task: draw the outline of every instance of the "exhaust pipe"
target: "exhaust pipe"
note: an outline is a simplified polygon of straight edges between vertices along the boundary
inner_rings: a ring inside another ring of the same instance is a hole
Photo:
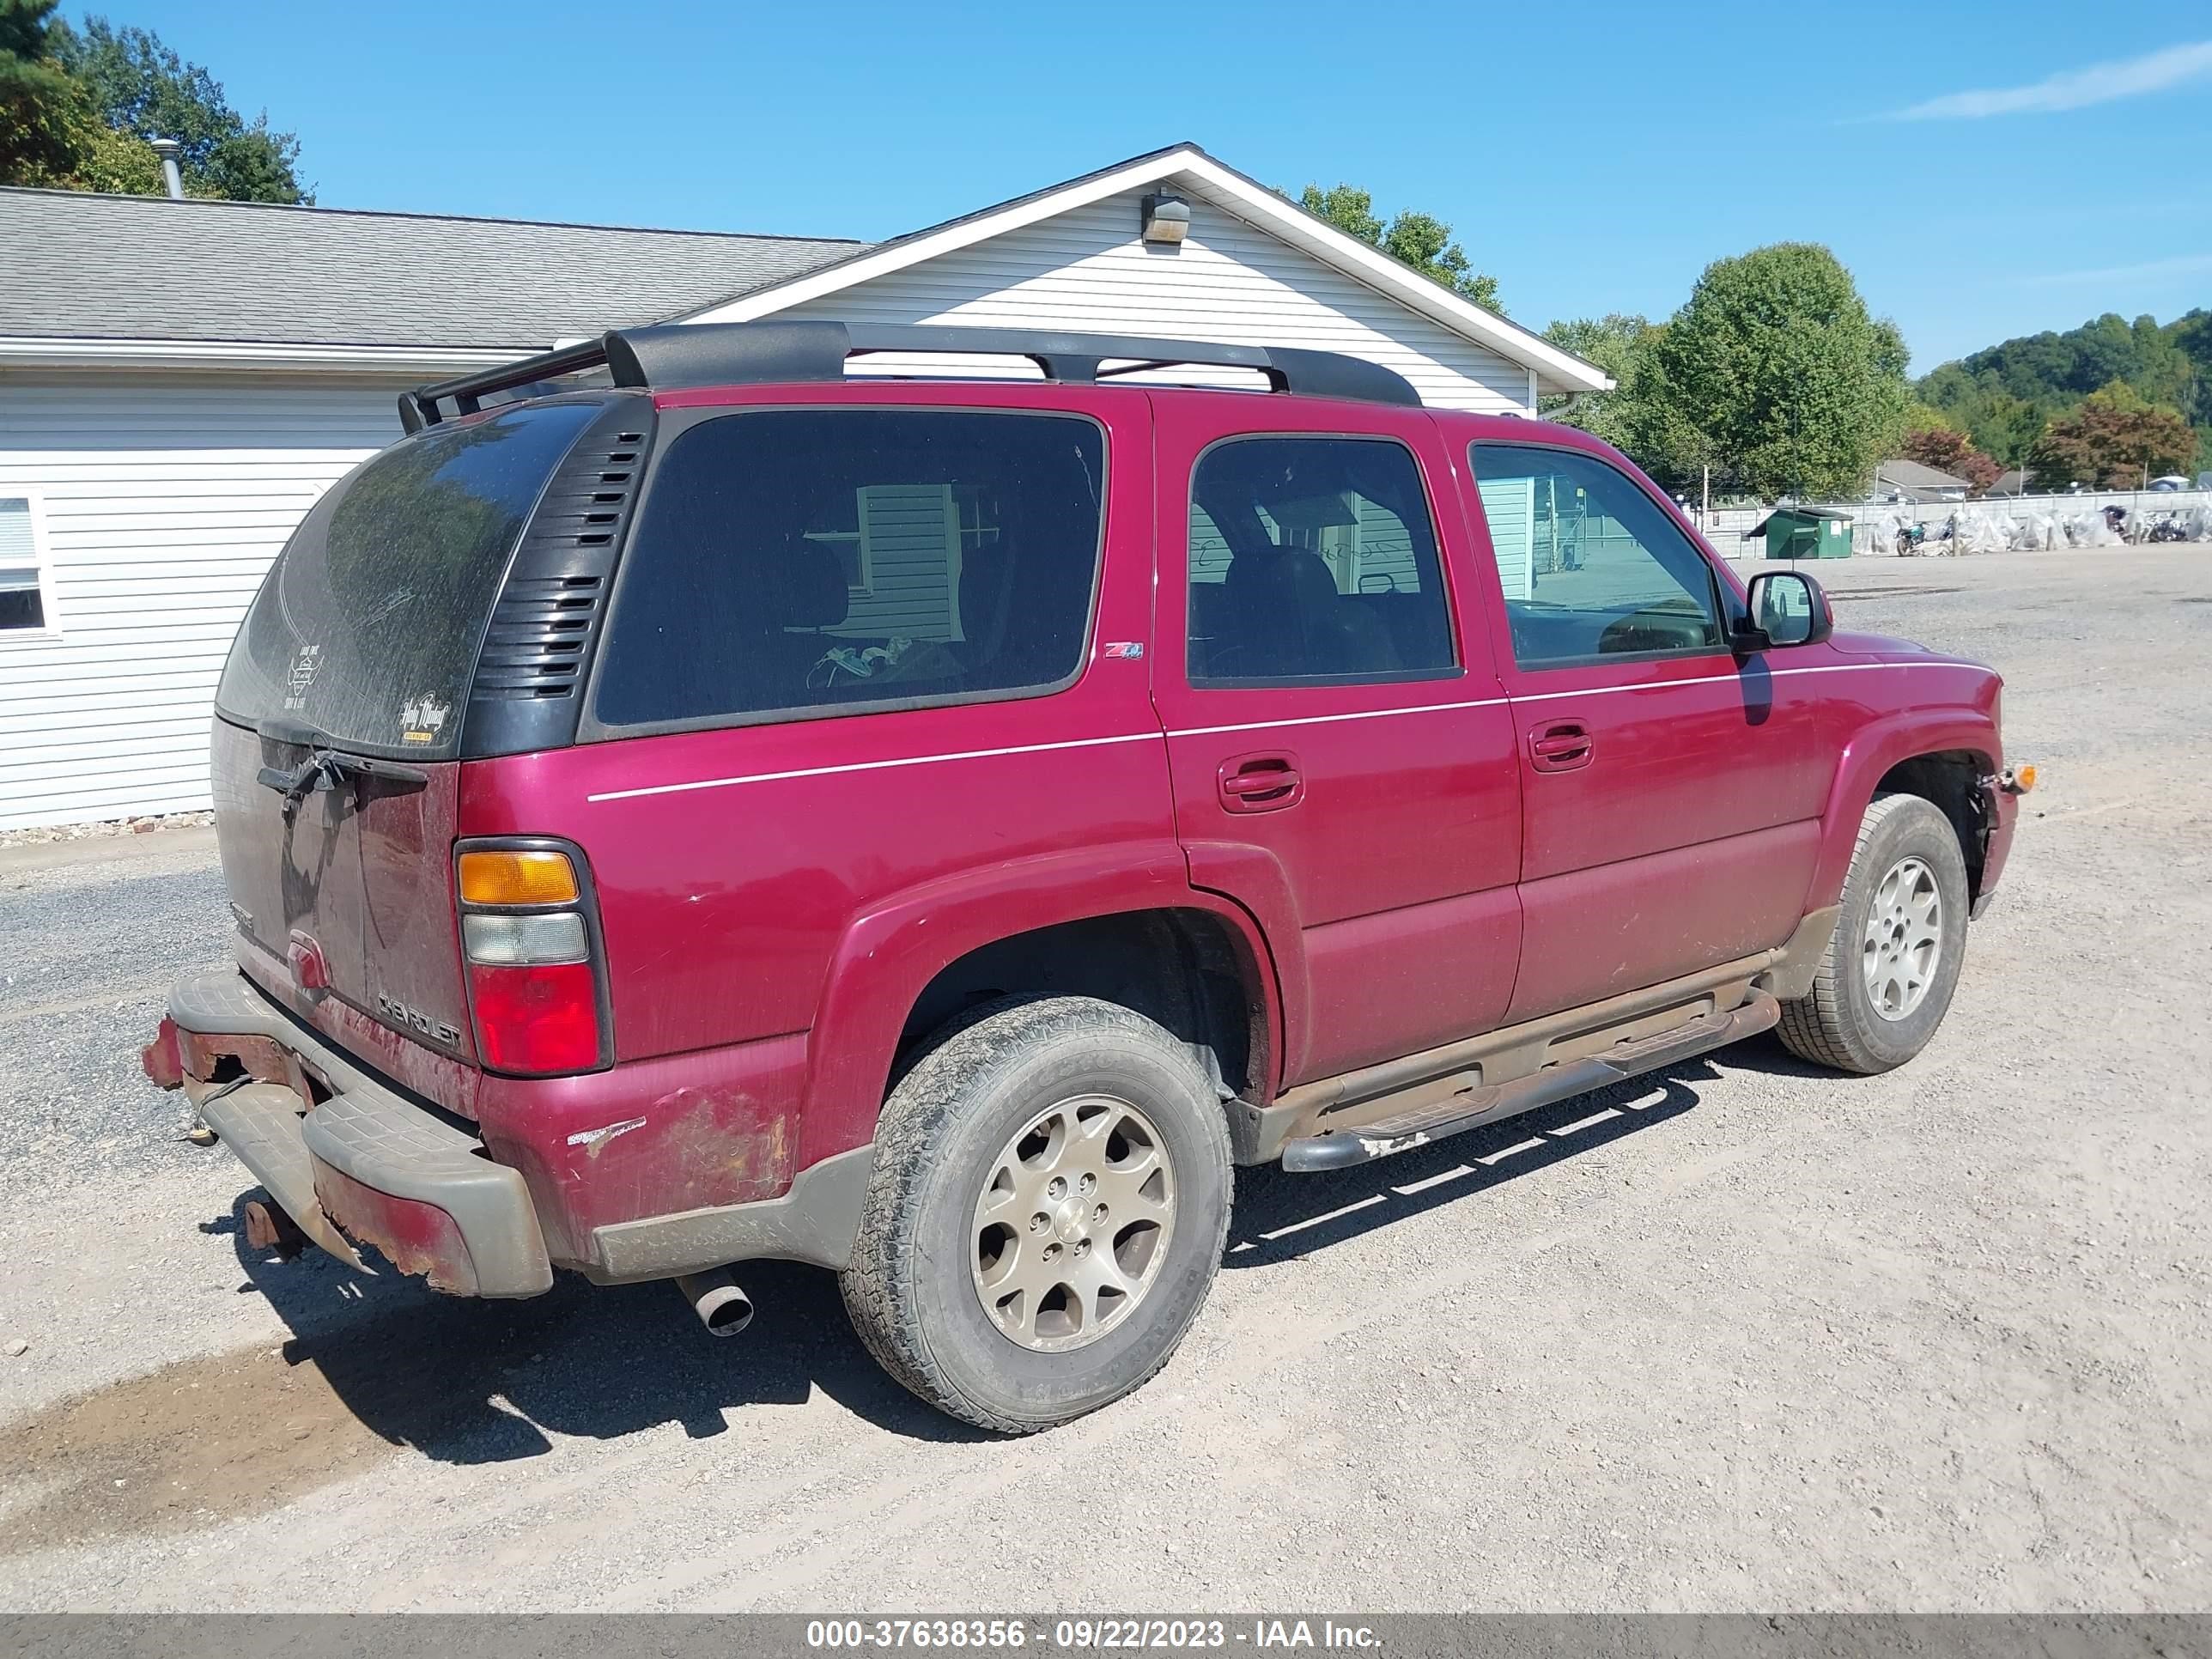
[[[702,1273],[680,1276],[673,1281],[710,1334],[720,1337],[736,1336],[750,1324],[754,1310],[749,1298],[725,1268]]]

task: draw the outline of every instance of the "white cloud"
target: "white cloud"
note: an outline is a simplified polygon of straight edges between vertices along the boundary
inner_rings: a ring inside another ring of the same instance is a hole
[[[1977,118],[1996,115],[2069,111],[2166,88],[2212,75],[2212,40],[2169,47],[2133,58],[2060,73],[2027,86],[1963,91],[1941,96],[1895,112],[1893,118],[1905,120]]]
[[[2152,282],[2168,277],[2179,277],[2212,272],[2212,252],[2175,257],[2131,264],[2024,276],[2019,280],[2028,285],[2045,286]]]

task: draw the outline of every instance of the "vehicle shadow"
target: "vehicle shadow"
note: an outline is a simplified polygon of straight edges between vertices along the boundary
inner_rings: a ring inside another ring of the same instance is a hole
[[[737,1269],[757,1310],[752,1325],[732,1340],[710,1337],[670,1284],[598,1287],[564,1273],[547,1295],[520,1303],[446,1297],[365,1252],[377,1275],[363,1278],[313,1249],[289,1263],[250,1249],[237,1209],[209,1229],[234,1231],[246,1290],[261,1293],[295,1333],[281,1351],[288,1366],[311,1366],[344,1407],[383,1440],[443,1462],[478,1465],[531,1457],[551,1450],[553,1435],[614,1440],[675,1422],[696,1439],[726,1431],[726,1413],[752,1407],[805,1405],[817,1389],[862,1418],[895,1433],[933,1442],[988,1438],[923,1405],[877,1366],[851,1330],[834,1274],[796,1263],[763,1261]]]
[[[380,1441],[440,1462],[471,1466],[526,1459],[550,1451],[555,1435],[614,1441],[673,1423],[696,1439],[726,1432],[734,1410],[805,1405],[817,1390],[865,1420],[893,1433],[933,1442],[988,1439],[921,1404],[883,1372],[852,1333],[833,1274],[799,1264],[759,1261],[736,1270],[758,1311],[750,1328],[732,1340],[708,1337],[676,1291],[665,1283],[600,1288],[564,1273],[547,1296],[514,1304],[447,1297],[371,1259],[377,1274],[360,1277],[313,1249],[288,1262],[247,1247],[240,1212],[250,1191],[204,1231],[232,1236],[246,1280],[240,1291],[263,1295],[293,1333],[280,1351],[288,1369],[310,1368],[313,1381]],[[1368,1166],[1327,1174],[1288,1175],[1275,1168],[1241,1170],[1224,1266],[1237,1269],[1289,1261],[1497,1187],[1666,1122],[1698,1105],[1698,1085],[1720,1075],[1709,1059],[1695,1060]],[[1761,1040],[1726,1051],[1729,1069],[1805,1072],[1774,1042]]]
[[[1303,1256],[1490,1190],[1663,1124],[1696,1108],[1699,1097],[1695,1085],[1711,1082],[1729,1069],[1781,1076],[1827,1075],[1798,1060],[1771,1036],[1761,1036],[1711,1055],[1686,1060],[1611,1086],[1368,1164],[1328,1172],[1291,1174],[1273,1165],[1239,1170],[1224,1268],[1265,1267]]]

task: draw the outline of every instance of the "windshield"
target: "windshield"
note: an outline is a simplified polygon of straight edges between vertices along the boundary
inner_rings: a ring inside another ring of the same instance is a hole
[[[381,753],[445,759],[459,750],[462,708],[504,570],[542,487],[597,407],[580,402],[518,409],[464,425],[434,427],[381,453],[333,487],[307,514],[261,586],[232,649],[217,694],[217,710],[237,721],[311,727],[331,744]]]

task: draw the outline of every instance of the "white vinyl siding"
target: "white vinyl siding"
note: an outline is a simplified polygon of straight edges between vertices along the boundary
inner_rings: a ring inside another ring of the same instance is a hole
[[[1213,520],[1202,507],[1194,501],[1189,507],[1188,553],[1188,579],[1192,583],[1224,583],[1232,556],[1229,545]]]
[[[1530,373],[1194,195],[1190,233],[1177,250],[1147,245],[1139,239],[1140,191],[1110,198],[775,314],[906,325],[933,323],[1143,336],[1335,350],[1373,361],[1403,374],[1432,407],[1505,413],[1532,413]],[[903,363],[902,372],[983,373],[975,360],[953,357],[934,364]]]
[[[0,830],[206,808],[208,735],[213,690],[234,633],[268,565],[312,502],[352,465],[400,434],[392,387],[263,378],[222,380],[94,377],[33,380],[0,377],[0,499],[21,488],[43,497],[51,611],[43,637],[0,636]]]
[[[1479,489],[1505,599],[1528,600],[1534,592],[1534,489],[1532,477],[1478,480]]]
[[[942,642],[961,638],[957,603],[960,556],[959,518],[950,484],[872,485],[860,489],[861,565],[867,576],[866,591],[854,592],[845,623],[830,632],[866,637],[902,637]]]
[[[1339,572],[1339,586],[1346,592],[1419,592],[1419,574],[1408,527],[1395,512],[1357,495],[1351,502],[1358,522],[1349,537],[1351,565]]]

